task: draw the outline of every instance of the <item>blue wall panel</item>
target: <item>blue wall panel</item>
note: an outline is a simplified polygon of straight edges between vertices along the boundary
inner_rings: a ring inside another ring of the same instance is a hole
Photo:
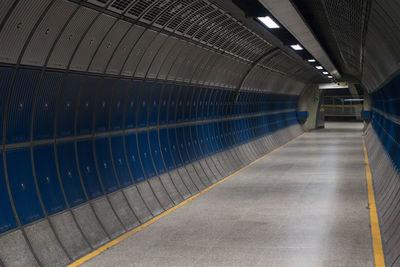
[[[295,108],[297,97],[257,93],[241,92],[235,105],[236,92],[232,90],[153,81],[144,81],[97,76],[78,75],[44,70],[35,70],[0,68],[0,116],[4,112],[5,100],[9,99],[9,111],[6,120],[6,143],[18,143],[22,147],[30,147],[16,150],[6,147],[7,164],[11,193],[18,214],[23,224],[42,218],[46,213],[53,214],[64,210],[68,205],[73,207],[92,199],[144,180],[215,153],[287,126],[296,123],[295,111],[271,115],[264,115],[260,113],[285,108]],[[0,233],[17,226],[9,198],[0,162],[0,198],[1,204]],[[394,138],[399,138],[398,127],[379,117],[379,121]],[[32,167],[30,144],[31,132],[33,140],[47,139],[48,145],[33,144],[34,173]],[[388,148],[389,154],[398,158],[397,150],[393,149],[394,143],[382,134],[381,138]],[[165,128],[141,129],[138,133],[135,128],[161,125]],[[249,116],[254,113],[253,117],[238,119],[232,113]],[[395,106],[388,110],[395,114],[400,113]],[[59,139],[76,135],[81,137],[72,139]],[[216,121],[202,121],[206,119],[224,119]],[[170,124],[189,122],[190,124],[174,125]]]
[[[13,75],[14,71],[13,69],[0,67],[0,119],[0,144],[2,144],[3,140],[2,141],[3,131],[3,120],[5,109],[7,97],[9,90],[11,83],[10,85]]]
[[[207,92],[207,89],[202,87],[199,87],[198,90],[202,90],[199,92],[199,96],[197,102],[196,116],[197,120],[201,120],[203,116],[204,102],[205,96]]]
[[[192,139],[192,143],[193,149],[195,153],[197,158],[200,159],[203,157],[202,151],[201,149],[200,142],[197,131],[197,127],[195,126],[190,126],[190,130]]]
[[[169,147],[168,133],[166,129],[160,129],[159,134],[161,150],[165,161],[166,166],[168,170],[171,170],[175,168],[174,162],[171,154],[170,145]]]
[[[80,89],[79,100],[77,118],[76,129],[77,135],[88,134],[92,132],[92,127],[94,110],[96,93],[99,89],[101,85],[102,79],[98,77],[89,76],[85,78]]]
[[[124,187],[128,186],[132,184],[132,181],[128,166],[126,159],[123,141],[123,137],[121,136],[113,136],[111,138],[112,154],[114,162],[117,175],[121,186]]]
[[[74,133],[75,109],[79,90],[83,77],[79,75],[68,75],[65,80],[59,101],[59,109],[57,115],[57,137],[64,137],[73,135]]]
[[[110,193],[115,191],[119,189],[115,175],[111,158],[110,147],[108,138],[101,138],[95,140],[95,145],[97,165],[99,170],[99,174],[103,184],[106,193]]]
[[[12,150],[6,152],[7,162],[7,169],[11,191],[14,202],[21,224],[26,224],[41,218],[45,215],[41,207],[33,176],[32,165],[30,151],[27,147],[22,149]]]
[[[192,92],[190,110],[189,120],[192,121],[197,119],[197,115],[198,103],[201,92],[201,88],[197,87],[195,87],[190,90],[194,91]]]
[[[116,79],[106,78],[102,80],[101,85],[97,91],[95,109],[95,132],[104,132],[108,130],[109,122],[110,109],[113,93],[113,89]]]
[[[149,126],[153,126],[157,124],[158,122],[159,105],[160,101],[160,96],[162,92],[162,84],[160,83],[156,83],[153,88],[151,98],[150,105],[151,105],[149,109],[148,124]]]
[[[194,144],[192,143],[192,139],[191,135],[190,128],[189,126],[185,126],[183,129],[183,134],[185,137],[185,142],[189,158],[190,161],[195,161],[197,158],[194,148]]]
[[[138,135],[138,140],[140,153],[141,159],[146,175],[148,178],[152,177],[156,175],[153,164],[149,148],[148,137],[147,132],[140,132]]]
[[[44,139],[53,137],[54,127],[54,122],[55,112],[57,100],[61,87],[64,74],[60,73],[52,72],[46,72],[43,76],[37,96],[34,121],[33,138],[36,139]]]
[[[2,153],[0,153],[0,209],[1,213],[0,220],[0,233],[10,230],[18,226],[12,209],[9,197],[7,188],[4,174],[3,157]]]
[[[140,89],[142,85],[141,86],[142,81],[133,81],[130,88],[129,89],[129,96],[125,114],[126,118],[126,129],[129,129],[136,128],[137,122],[137,113],[138,101],[140,97],[139,92]]]
[[[163,88],[160,100],[160,104],[159,119],[159,125],[162,125],[166,123],[167,122],[168,110],[168,103],[171,89],[171,85],[167,84],[163,86]]]
[[[30,140],[30,125],[32,113],[33,98],[40,78],[40,71],[36,70],[27,70],[23,69],[18,71],[15,80],[14,85],[12,89],[11,96],[8,108],[7,125],[6,132],[7,130],[7,143],[24,142]]]
[[[132,173],[134,177],[133,177],[136,183],[138,183],[144,180],[145,180],[144,173],[141,164],[139,156],[137,147],[136,134],[130,134],[126,136],[125,140],[126,144],[126,148],[128,160]]]
[[[186,86],[181,86],[180,89],[179,97],[178,97],[176,109],[176,122],[182,122],[184,119],[184,114],[185,110],[184,110],[187,97],[188,93],[188,87]]]
[[[154,130],[149,132],[149,137],[151,149],[151,151],[155,166],[158,174],[164,173],[165,172],[165,168],[164,163],[161,152],[161,150],[158,138],[158,131],[156,130]]]
[[[34,148],[34,161],[36,173],[36,177],[44,205],[48,214],[53,214],[63,210],[67,207],[63,196],[58,178],[55,162],[54,145],[42,145]]]
[[[184,122],[188,122],[190,120],[191,110],[191,103],[193,91],[194,88],[192,86],[188,86],[186,90],[187,90],[187,94],[186,98],[184,102],[183,113],[183,120]]]
[[[182,166],[182,163],[178,148],[178,146],[176,138],[176,133],[175,128],[170,128],[168,129],[168,133],[170,148],[171,154],[176,166],[178,167]]]
[[[178,127],[177,129],[176,127],[177,138],[179,151],[183,162],[184,164],[188,164],[190,161],[189,156],[186,149],[185,138],[183,130],[183,127]]]
[[[77,149],[78,153],[79,163],[82,179],[86,189],[88,197],[91,199],[101,196],[103,194],[101,186],[98,177],[94,161],[93,155],[93,151],[92,140],[86,141],[79,141],[77,144]]]
[[[128,101],[127,100],[129,89],[131,85],[131,81],[129,80],[119,80],[114,91],[114,94],[111,108],[110,123],[110,129],[113,131],[121,130],[123,127],[124,113],[124,109]]]
[[[168,111],[168,123],[171,124],[171,123],[175,123],[176,119],[176,111],[177,103],[179,96],[180,90],[180,86],[179,86],[176,85],[171,87],[169,100]]]
[[[82,186],[77,167],[77,163],[76,161],[74,143],[61,143],[57,145],[57,151],[59,167],[60,176],[67,199],[70,206],[75,206],[80,204],[86,201],[86,198]]]
[[[138,117],[138,127],[143,127],[147,126],[148,118],[149,104],[151,100],[151,96],[153,88],[153,82],[144,82],[142,87],[139,90],[140,98],[139,102],[140,101]]]

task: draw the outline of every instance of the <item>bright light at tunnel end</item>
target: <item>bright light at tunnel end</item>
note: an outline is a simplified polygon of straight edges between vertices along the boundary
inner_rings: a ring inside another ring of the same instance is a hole
[[[271,29],[281,28],[280,27],[270,16],[266,16],[264,17],[258,17],[257,19],[261,22],[266,26]]]
[[[294,44],[296,45],[290,45],[291,48],[295,50],[303,50],[303,48],[298,44]]]

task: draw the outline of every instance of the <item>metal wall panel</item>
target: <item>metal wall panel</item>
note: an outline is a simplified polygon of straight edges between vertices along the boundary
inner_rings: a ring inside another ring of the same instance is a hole
[[[14,85],[12,88],[11,95],[8,106],[6,133],[6,137],[7,143],[24,142],[28,141],[30,137],[31,119],[34,94],[39,81],[40,75],[40,71],[22,69],[17,72]]]
[[[140,61],[144,55],[147,49],[150,45],[153,40],[156,36],[157,34],[158,33],[152,30],[146,30],[137,42],[132,50],[129,55],[124,65],[122,70],[121,75],[126,76],[133,76]]]
[[[138,140],[140,155],[144,170],[147,178],[150,178],[156,175],[153,163],[151,156],[150,149],[149,151],[148,135],[147,130],[146,132],[142,132],[138,133]]]
[[[27,41],[32,30],[35,26],[41,15],[46,9],[51,2],[50,0],[40,0],[36,1],[22,0],[17,5],[3,27],[0,33],[0,62],[13,63],[17,63],[18,59],[26,41]]]
[[[176,43],[177,43],[178,39],[174,37],[168,36],[164,43],[159,49],[154,57],[152,62],[149,67],[147,74],[147,78],[149,78],[153,79],[157,77],[162,65],[165,60],[165,58],[169,55],[170,51],[174,48]]]
[[[61,143],[57,145],[58,166],[61,180],[66,197],[70,206],[73,207],[83,203],[83,202],[87,201],[84,190],[83,191],[81,180],[79,176],[75,154],[74,143],[70,142],[71,143]]]
[[[110,111],[112,103],[113,97],[112,99],[115,84],[117,83],[117,80],[112,78],[106,78],[101,81],[100,87],[96,91],[95,115],[95,132],[99,133],[100,132],[104,132],[109,130],[109,121]]]
[[[26,224],[37,220],[44,217],[44,212],[43,212],[34,181],[31,160],[30,150],[26,148],[21,149],[11,150],[6,152],[7,169],[12,197],[21,224]],[[20,167],[24,165],[24,169]]]
[[[162,64],[157,75],[157,79],[163,80],[166,79],[167,76],[172,66],[181,50],[185,48],[185,42],[180,40],[179,40],[175,43],[174,48],[175,49],[170,50],[170,51],[165,59]]]
[[[121,130],[123,127],[125,106],[128,103],[127,98],[131,84],[132,84],[130,80],[118,80],[114,88],[114,94],[112,99],[110,119],[110,130],[114,131]]]
[[[134,81],[129,89],[129,95],[127,103],[127,105],[125,113],[125,128],[128,129],[132,129],[137,127],[137,117],[138,105],[139,105],[138,101],[140,98],[139,91],[140,93],[141,88],[143,85],[141,81]]]
[[[3,156],[4,155],[0,154],[0,207],[2,212],[2,216],[0,218],[0,233],[2,233],[15,228],[16,226],[17,228],[17,222],[14,214],[12,209],[10,200],[6,183],[4,172],[3,160]]]
[[[81,141],[77,142],[77,151],[79,160],[78,161],[80,170],[82,177],[83,182],[88,195],[89,199],[93,199],[103,195],[103,192],[100,184],[95,165],[93,154],[93,150],[92,141],[88,140],[89,141]]]
[[[149,45],[137,66],[134,76],[137,77],[141,77],[141,78],[145,77],[147,73],[149,70],[150,65],[152,64],[155,57],[158,56],[158,52],[161,46],[163,46],[165,41],[167,37],[167,35],[163,34],[157,34]]]
[[[121,20],[118,20],[113,26],[112,28],[105,37],[94,56],[92,61],[89,67],[90,72],[100,73],[104,73],[109,63],[110,59],[116,50],[121,40],[125,35],[130,28],[131,24]]]
[[[40,85],[36,97],[36,102],[34,110],[33,129],[33,140],[41,139],[52,138],[54,134],[54,121],[57,99],[62,84],[63,78],[63,74],[54,72],[48,72],[43,75],[42,80],[43,80]]]
[[[85,71],[87,70],[94,56],[104,37],[113,25],[116,20],[115,18],[107,15],[102,14],[98,17],[90,27],[90,29],[85,33],[84,37],[80,43],[72,59],[70,69],[74,70]]]
[[[57,0],[50,8],[36,29],[25,51],[21,60],[21,64],[33,65],[38,66],[43,66],[53,46],[53,44],[59,35],[62,29],[67,22],[70,17],[73,13],[78,7],[77,5],[65,0]]]
[[[61,187],[58,179],[58,175],[56,170],[54,150],[54,145],[45,145],[41,146],[35,147],[33,151],[34,163],[36,173],[36,177],[38,185],[46,211],[50,215],[56,213],[65,209],[66,205],[63,195],[61,191]]]
[[[111,58],[106,71],[107,74],[120,74],[125,63],[131,51],[135,45],[138,40],[139,40],[145,29],[145,28],[137,25],[133,25],[125,36],[121,41],[116,50]]]
[[[119,180],[119,182],[122,187],[126,187],[133,184],[132,179],[130,174],[128,165],[126,160],[123,137],[121,136],[113,136],[112,138],[111,136],[112,156],[114,161],[116,173]]]
[[[149,132],[149,145],[150,143],[152,157],[154,161],[155,167],[157,171],[158,174],[161,174],[165,172],[166,170],[164,165],[164,161],[162,156],[161,149],[159,142],[158,135],[158,130],[154,130]]]
[[[13,69],[0,67],[0,117],[3,118],[4,116],[5,109],[7,105],[6,100],[7,100],[7,96],[11,85],[12,78],[14,71]],[[1,143],[3,143],[3,120],[0,120],[0,135]]]
[[[99,138],[94,141],[95,155],[99,172],[100,179],[101,179],[104,186],[106,193],[110,193],[115,191],[119,189],[119,188],[114,172],[113,165],[111,160],[111,156],[109,142],[109,138]]]
[[[97,16],[98,12],[84,7],[80,7],[78,11],[72,17],[62,33],[54,47],[50,57],[47,65],[48,67],[65,69],[69,66],[71,58],[74,54],[75,49],[80,43],[81,38],[86,32],[93,22]]]
[[[126,149],[129,165],[130,163],[130,169],[132,170],[132,174],[134,179],[136,183],[139,183],[145,180],[145,178],[142,167],[141,165],[138,151],[136,138],[136,134],[128,134],[130,135],[126,135],[125,139],[126,143]]]
[[[96,93],[102,84],[101,78],[94,76],[90,76],[83,79],[79,94],[79,101],[77,109],[76,122],[76,133],[79,135],[92,133],[93,123],[93,119],[95,108],[95,99]]]

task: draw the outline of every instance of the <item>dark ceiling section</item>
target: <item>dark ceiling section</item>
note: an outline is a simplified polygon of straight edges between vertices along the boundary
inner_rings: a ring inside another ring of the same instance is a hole
[[[356,81],[361,81],[363,62],[363,50],[370,6],[370,0],[292,0],[311,28],[324,48],[331,57],[335,65],[337,65],[341,74],[345,80]]]

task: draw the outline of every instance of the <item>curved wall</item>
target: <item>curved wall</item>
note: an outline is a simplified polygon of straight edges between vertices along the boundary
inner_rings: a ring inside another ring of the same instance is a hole
[[[177,204],[300,134],[302,130],[295,119],[298,95],[317,74],[314,70],[276,47],[241,23],[219,7],[207,1],[187,0],[183,1],[101,0],[82,1],[44,0],[4,0],[0,7],[0,132],[1,139],[0,170],[0,264],[7,266],[65,265]]]
[[[381,229],[385,259],[387,266],[400,266],[400,218],[399,214],[400,190],[399,156],[400,148],[399,141],[400,133],[399,106],[400,78],[399,73],[400,51],[397,46],[400,42],[399,25],[400,14],[396,11],[400,8],[400,2],[392,0],[386,1],[371,1],[371,6],[364,50],[362,84],[370,94],[372,105],[372,113],[371,124],[367,131],[366,142],[374,184],[375,196]]]
[[[372,114],[371,125],[366,138],[371,165],[371,169],[374,180],[377,207],[380,220],[381,230],[386,258],[386,262],[388,266],[396,266],[400,264],[400,216],[400,212],[398,203],[400,202],[400,142],[399,98],[400,86],[400,76],[397,76],[382,88],[371,94],[372,100]]]

